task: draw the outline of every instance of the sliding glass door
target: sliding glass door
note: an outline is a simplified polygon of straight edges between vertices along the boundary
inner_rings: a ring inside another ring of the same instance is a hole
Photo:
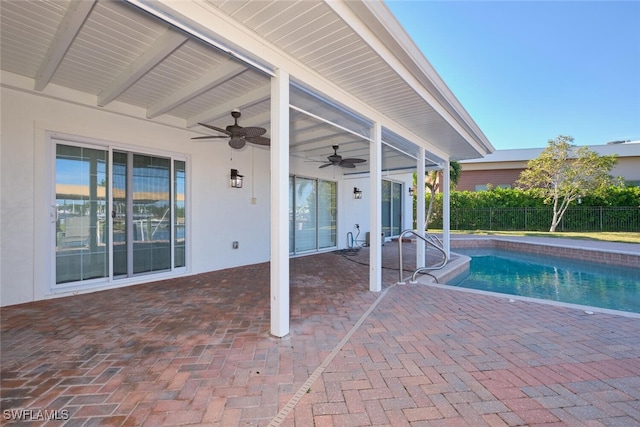
[[[117,279],[166,271],[186,265],[185,206],[186,182],[186,161],[144,154],[57,143],[56,148],[55,173],[56,235],[55,253],[57,285],[111,277]]]
[[[289,217],[290,254],[295,254],[315,251],[336,246],[337,186],[335,182],[325,181],[317,179],[291,176],[289,182],[290,219]]]

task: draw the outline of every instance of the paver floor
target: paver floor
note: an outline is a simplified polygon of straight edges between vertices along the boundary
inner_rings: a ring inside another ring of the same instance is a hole
[[[269,336],[269,265],[261,264],[89,294],[2,308],[1,350],[2,422],[8,424],[86,426],[100,425],[317,426],[400,425],[484,426],[523,425],[627,426],[640,425],[640,319],[527,302],[417,284],[395,285],[399,274],[386,254],[382,293],[369,292],[365,248],[359,254],[329,253],[291,259],[291,333],[282,339]],[[44,421],[54,415],[60,420]]]

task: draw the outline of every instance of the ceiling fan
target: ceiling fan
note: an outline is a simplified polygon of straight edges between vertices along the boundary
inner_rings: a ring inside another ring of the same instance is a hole
[[[353,158],[344,158],[340,155],[336,154],[339,147],[338,145],[333,145],[334,153],[326,158],[330,161],[318,167],[323,168],[330,166],[338,166],[346,168],[355,168],[357,163],[362,163],[367,161],[365,159]]]
[[[192,140],[212,139],[221,138],[229,138],[229,146],[235,149],[240,149],[244,147],[247,142],[258,145],[265,146],[270,146],[270,139],[262,136],[266,131],[266,129],[259,127],[242,127],[238,125],[238,120],[241,116],[241,112],[238,110],[232,110],[231,115],[234,119],[234,124],[226,126],[225,129],[203,123],[197,123],[200,125],[224,134],[225,135],[217,135],[193,137]]]

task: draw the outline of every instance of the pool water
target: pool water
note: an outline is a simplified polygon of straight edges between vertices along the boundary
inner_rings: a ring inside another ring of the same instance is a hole
[[[612,266],[570,259],[543,256],[511,251],[492,249],[456,249],[455,252],[471,256],[470,272],[457,277],[447,284],[461,287],[582,305],[640,313],[640,269]]]

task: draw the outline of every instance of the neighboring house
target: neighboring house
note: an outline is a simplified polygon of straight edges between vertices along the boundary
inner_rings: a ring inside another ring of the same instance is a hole
[[[382,2],[355,0],[276,2],[253,0],[238,2],[107,0],[59,2],[0,0],[1,129],[0,305],[6,306],[270,261],[271,334],[282,337],[289,332],[289,257],[344,248],[357,223],[364,234],[393,236],[412,225],[409,191],[413,171],[446,168],[451,160],[477,158],[493,152],[492,146]],[[381,291],[381,247],[371,245],[369,289]],[[241,109],[240,125],[254,130],[224,134],[234,109]],[[200,136],[218,136],[209,140],[192,140]]]
[[[463,191],[477,191],[486,190],[488,186],[511,188],[518,179],[520,174],[526,167],[528,161],[537,158],[545,148],[531,148],[525,149],[497,150],[481,159],[461,160],[462,172],[456,190]],[[611,175],[615,177],[621,176],[628,185],[640,185],[640,141],[628,141],[624,142],[588,146],[589,149],[601,155],[617,155],[618,162],[611,171]]]

